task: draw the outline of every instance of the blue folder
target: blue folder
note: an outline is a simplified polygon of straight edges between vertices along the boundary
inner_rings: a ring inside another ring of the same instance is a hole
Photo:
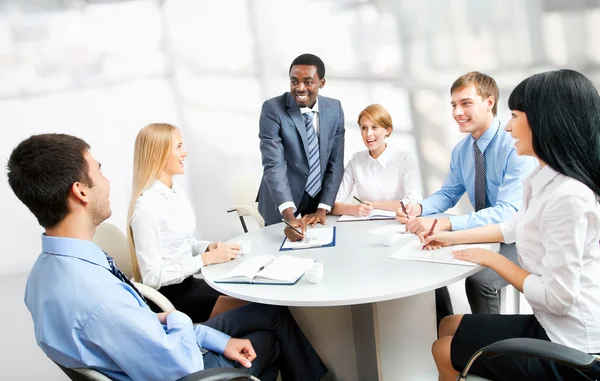
[[[331,243],[324,245],[318,246],[314,246],[302,248],[295,248],[297,249],[291,248],[282,248],[285,243],[287,239],[287,237],[285,238],[280,247],[279,251],[294,251],[307,249],[311,249],[327,247],[331,247],[335,246],[336,242],[336,228],[334,225],[333,230],[333,238],[331,242]]]

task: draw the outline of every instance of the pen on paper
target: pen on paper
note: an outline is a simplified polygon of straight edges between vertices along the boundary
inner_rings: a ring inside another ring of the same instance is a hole
[[[432,235],[435,227],[438,221],[439,220],[435,219],[428,233],[425,234],[424,238],[427,238]],[[426,245],[423,245],[422,247],[422,251],[424,249]]]
[[[283,222],[299,234],[301,235],[305,235],[303,233],[284,219],[282,219]]]
[[[271,259],[271,260],[259,268],[257,272],[262,272],[260,271],[264,270],[264,268],[271,264],[274,260],[275,259]]]

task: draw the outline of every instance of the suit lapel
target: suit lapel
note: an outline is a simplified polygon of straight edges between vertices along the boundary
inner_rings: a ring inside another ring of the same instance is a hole
[[[287,111],[300,135],[306,155],[308,156],[308,143],[305,123],[304,118],[301,113],[300,109],[292,97],[290,93],[288,93],[287,100]]]

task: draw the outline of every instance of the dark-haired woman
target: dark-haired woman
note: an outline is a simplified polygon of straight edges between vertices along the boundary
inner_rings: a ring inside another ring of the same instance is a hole
[[[486,345],[508,338],[534,338],[558,343],[589,353],[600,353],[600,205],[597,198],[600,193],[600,96],[590,81],[579,73],[568,69],[532,75],[517,86],[508,101],[513,117],[506,127],[515,139],[517,154],[536,157],[541,164],[524,182],[523,205],[512,221],[469,230],[453,232],[437,232],[422,241],[431,249],[454,244],[484,242],[516,242],[521,268],[494,252],[480,249],[454,251],[454,257],[490,267],[523,293],[533,310],[533,315],[454,315],[443,318],[439,330],[440,337],[433,345],[432,352],[442,381],[455,380],[475,352]],[[469,372],[494,380],[596,380],[600,375],[599,363],[586,374],[549,360],[511,356],[488,358],[481,356],[474,363]]]

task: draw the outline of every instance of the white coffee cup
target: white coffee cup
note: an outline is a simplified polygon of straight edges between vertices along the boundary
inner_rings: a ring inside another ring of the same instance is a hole
[[[323,276],[323,264],[318,262],[315,262],[310,268],[306,270],[305,274],[307,279],[310,283],[318,283],[322,280]]]
[[[402,237],[398,234],[385,234],[381,236],[381,239],[384,246],[392,246]]]
[[[240,240],[236,242],[236,243],[240,245],[240,254],[250,254],[251,250],[251,240]]]

